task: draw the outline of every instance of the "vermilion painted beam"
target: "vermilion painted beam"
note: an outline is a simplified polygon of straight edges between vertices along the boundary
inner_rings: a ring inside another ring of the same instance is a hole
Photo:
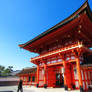
[[[31,58],[31,62],[33,62],[40,59],[45,58],[49,58],[47,57],[51,56],[61,53],[67,52],[74,49],[78,48],[82,48],[82,44],[75,44],[73,45],[59,49],[48,53],[43,55],[37,56],[39,57]]]

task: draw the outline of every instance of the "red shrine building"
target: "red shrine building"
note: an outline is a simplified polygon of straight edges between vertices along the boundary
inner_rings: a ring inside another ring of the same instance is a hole
[[[64,90],[69,90],[80,89],[81,92],[87,91],[92,85],[92,50],[88,49],[92,47],[92,13],[89,6],[88,2],[86,1],[81,7],[70,16],[64,20],[54,26],[36,37],[29,41],[23,44],[20,44],[19,47],[20,47],[31,52],[38,53],[39,55],[30,59],[30,62],[38,66],[37,67],[35,74],[34,72],[35,78],[35,85],[38,87],[46,87],[44,88],[51,87],[63,87],[66,89]],[[30,77],[31,75],[31,74],[29,75]],[[24,76],[23,74],[22,78]],[[26,75],[28,76],[28,74]],[[30,83],[29,85],[31,85]]]
[[[36,84],[36,77],[37,73],[36,75],[37,71],[37,68],[36,67],[32,67],[30,68],[26,68],[22,70],[22,71],[17,74],[16,75],[20,77],[21,80],[23,80],[23,85],[31,85],[36,86],[37,82]]]

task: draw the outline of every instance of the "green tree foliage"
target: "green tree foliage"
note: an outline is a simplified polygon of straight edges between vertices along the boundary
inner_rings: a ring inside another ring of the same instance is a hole
[[[13,66],[8,66],[6,69],[4,66],[0,65],[0,76],[7,76],[11,75],[11,73],[13,70]]]
[[[14,70],[12,70],[13,66],[8,66],[8,68],[7,68],[10,74],[12,71]]]
[[[2,76],[2,74],[5,69],[5,67],[1,65],[0,66],[0,76]]]

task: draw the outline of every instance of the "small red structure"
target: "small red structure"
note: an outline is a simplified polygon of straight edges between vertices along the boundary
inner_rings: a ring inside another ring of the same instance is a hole
[[[36,73],[37,69],[34,67],[30,68],[23,69],[19,74],[18,72],[17,76],[19,76],[22,81],[23,79],[23,85],[32,85],[36,86]]]
[[[62,87],[64,86],[66,91],[67,90],[80,89],[81,91],[82,92],[85,90],[89,90],[88,89],[92,84],[92,65],[91,67],[92,61],[91,63],[92,57],[92,51],[88,48],[92,47],[92,13],[89,6],[87,0],[80,8],[69,17],[58,24],[51,28],[46,31],[28,42],[24,44],[19,45],[20,47],[25,49],[31,52],[37,53],[40,55],[31,59],[30,61],[35,64],[37,65],[37,82],[36,80],[37,87]]]

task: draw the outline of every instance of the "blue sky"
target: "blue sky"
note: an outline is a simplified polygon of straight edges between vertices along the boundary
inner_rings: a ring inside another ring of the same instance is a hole
[[[39,34],[43,32],[56,24],[66,18],[70,15],[82,5],[85,1],[86,0],[0,0],[0,65],[9,66],[13,66],[15,70],[17,69],[21,69],[26,67],[30,67],[34,65],[33,64],[29,62],[30,58],[35,56],[36,55],[25,50],[19,48],[18,45],[26,42],[33,38]],[[92,0],[88,0],[91,8],[92,10]]]

